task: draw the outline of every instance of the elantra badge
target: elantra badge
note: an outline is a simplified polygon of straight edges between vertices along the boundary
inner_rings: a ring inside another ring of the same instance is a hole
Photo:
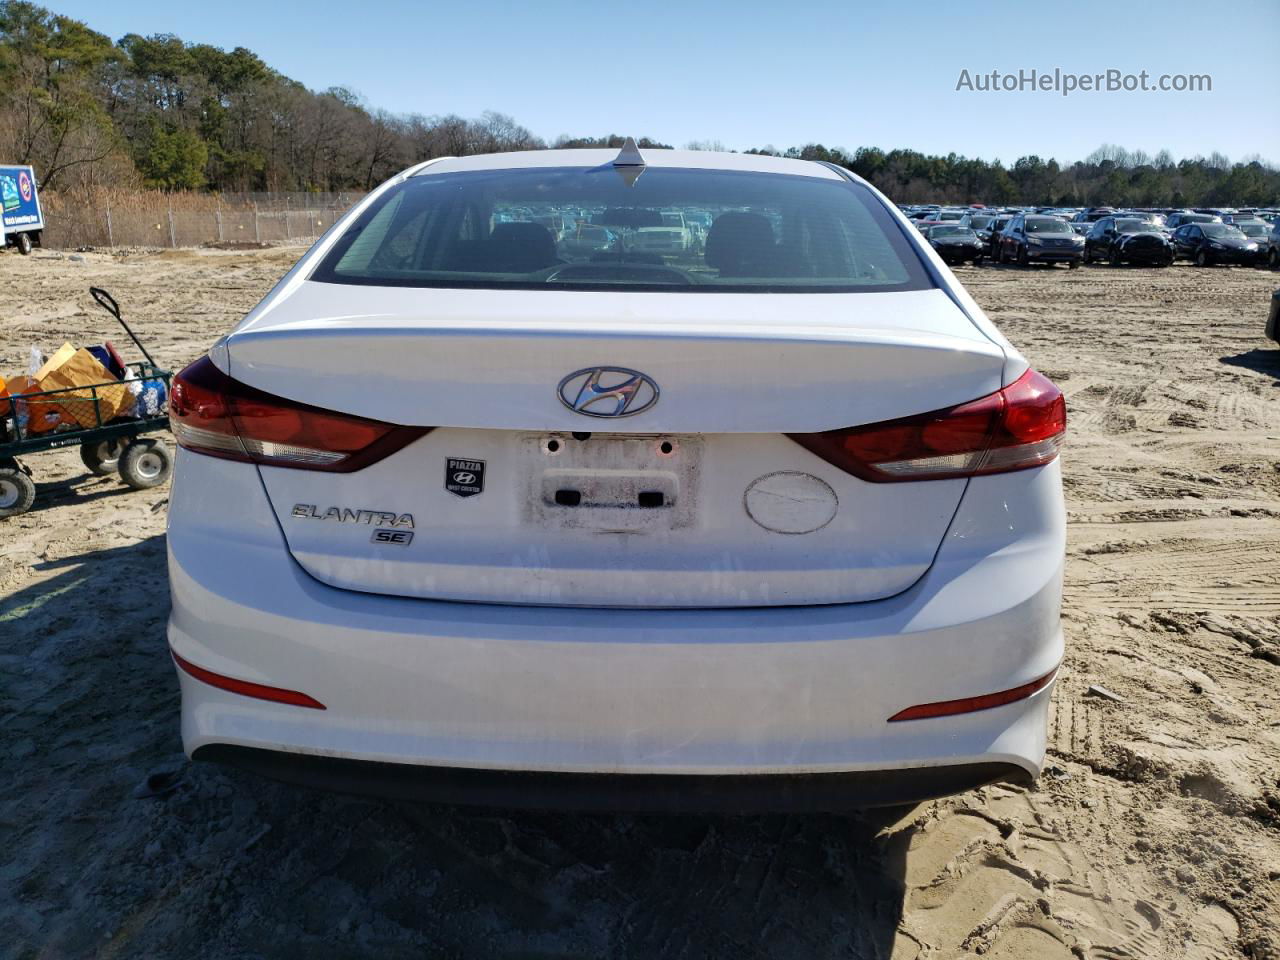
[[[408,528],[414,528],[413,514],[333,506],[323,510],[313,504],[298,503],[292,508],[291,516],[297,518],[330,521],[344,523]]]
[[[558,389],[560,400],[569,409],[586,416],[601,418],[613,418],[637,415],[652,407],[660,397],[657,383],[641,372],[627,368],[603,366],[583,369],[570,374],[560,382]]]

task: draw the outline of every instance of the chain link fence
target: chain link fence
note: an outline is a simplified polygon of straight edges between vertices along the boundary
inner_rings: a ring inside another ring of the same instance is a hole
[[[44,246],[59,249],[133,247],[171,248],[213,245],[269,244],[314,241],[361,198],[362,194],[256,193],[219,196],[144,194],[83,203],[60,197],[45,205]]]

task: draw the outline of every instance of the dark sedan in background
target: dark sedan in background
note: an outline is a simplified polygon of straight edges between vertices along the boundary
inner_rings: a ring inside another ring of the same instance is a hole
[[[985,247],[974,230],[958,225],[948,224],[929,227],[925,233],[925,237],[932,247],[948,265],[969,261],[976,266],[980,264],[985,255]]]
[[[1137,218],[1110,216],[1098,220],[1085,238],[1083,257],[1085,263],[1091,263],[1096,259],[1108,260],[1114,267],[1126,263],[1160,266],[1171,266],[1175,257],[1172,243],[1155,223]]]
[[[1197,266],[1205,267],[1217,264],[1230,264],[1253,265],[1261,258],[1260,246],[1250,239],[1235,226],[1221,223],[1188,223],[1175,230],[1172,235],[1176,256],[1181,259],[1191,259]]]
[[[1269,224],[1257,218],[1250,219],[1236,218],[1231,223],[1250,240],[1258,245],[1258,255],[1255,262],[1259,265],[1268,262],[1268,247],[1271,230]]]
[[[1171,214],[1166,218],[1166,225],[1173,230],[1192,223],[1220,223],[1222,217],[1212,214],[1184,211],[1179,211]]]

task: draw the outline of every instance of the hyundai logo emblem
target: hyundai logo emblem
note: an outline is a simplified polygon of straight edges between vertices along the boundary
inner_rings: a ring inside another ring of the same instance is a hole
[[[659,398],[659,387],[649,376],[634,370],[620,367],[601,366],[579,370],[566,376],[559,384],[558,392],[562,403],[569,409],[586,416],[602,418],[612,418],[636,415],[652,407]]]

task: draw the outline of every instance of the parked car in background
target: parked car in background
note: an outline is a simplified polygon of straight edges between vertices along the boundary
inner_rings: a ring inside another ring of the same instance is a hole
[[[1141,220],[1156,227],[1167,235],[1171,231],[1167,225],[1165,215],[1154,211],[1131,211],[1125,210],[1115,212],[1114,217]]]
[[[1003,232],[1015,215],[1002,213],[996,216],[988,225],[988,243],[987,258],[997,262]]]
[[[1013,218],[1001,234],[998,258],[1000,263],[1014,261],[1023,266],[1039,263],[1049,264],[1064,263],[1071,269],[1078,267],[1083,257],[1084,239],[1076,234],[1068,223],[1060,218],[1022,214]]]
[[[1173,232],[1185,224],[1194,223],[1221,223],[1221,217],[1215,214],[1200,213],[1188,211],[1180,211],[1169,215],[1166,220],[1166,224]]]
[[[1259,219],[1236,219],[1230,224],[1234,226],[1250,240],[1258,244],[1258,256],[1256,262],[1260,265],[1267,263],[1268,256],[1267,251],[1269,236],[1271,232],[1270,225]]]
[[[672,150],[637,151],[630,143],[614,165],[615,150],[546,150],[426,161],[371,191],[291,269],[244,321],[174,380],[171,420],[180,449],[168,512],[169,648],[182,685],[181,738],[188,754],[311,784],[399,796],[582,809],[825,810],[902,803],[1037,774],[1044,761],[1049,700],[1064,650],[1059,614],[1066,528],[1058,452],[1067,419],[1062,392],[1032,368],[947,273],[931,271],[923,238],[900,228],[889,201],[858,177],[814,161]],[[493,223],[496,207],[714,211],[703,252],[672,265],[629,256],[566,264],[549,230],[536,222]]]
[[[958,225],[972,230],[985,247],[990,245],[991,225],[998,219],[998,215],[990,212],[972,212],[959,219]]]
[[[1113,207],[1105,206],[1099,206],[1085,209],[1076,214],[1074,220],[1076,222],[1092,223],[1105,216],[1112,215],[1116,212]]]
[[[682,213],[678,211],[662,211],[660,225],[639,227],[629,239],[633,249],[668,254],[681,254],[692,246],[692,235],[684,221]]]
[[[932,247],[947,264],[970,262],[976,266],[980,264],[985,255],[985,246],[973,230],[958,224],[944,224],[932,226],[926,230],[925,236]]]
[[[916,221],[917,228],[923,233],[933,226],[942,223],[957,223],[966,215],[966,211],[951,209],[945,209],[931,212]]]
[[[1280,268],[1280,219],[1277,219],[1272,225],[1267,237],[1266,254],[1266,262],[1272,269],[1276,269]]]
[[[1162,266],[1170,266],[1174,260],[1173,245],[1160,228],[1151,222],[1126,216],[1107,216],[1096,222],[1085,239],[1083,257],[1084,263],[1091,263],[1096,259],[1106,260],[1114,266],[1129,263]]]
[[[611,230],[602,226],[579,221],[565,228],[557,247],[565,258],[570,260],[589,259],[595,255],[616,249],[620,238]]]
[[[1197,266],[1204,267],[1220,264],[1252,265],[1260,259],[1261,254],[1258,244],[1247,237],[1235,226],[1217,222],[1185,224],[1174,231],[1172,237],[1176,256],[1180,259],[1191,259]]]

